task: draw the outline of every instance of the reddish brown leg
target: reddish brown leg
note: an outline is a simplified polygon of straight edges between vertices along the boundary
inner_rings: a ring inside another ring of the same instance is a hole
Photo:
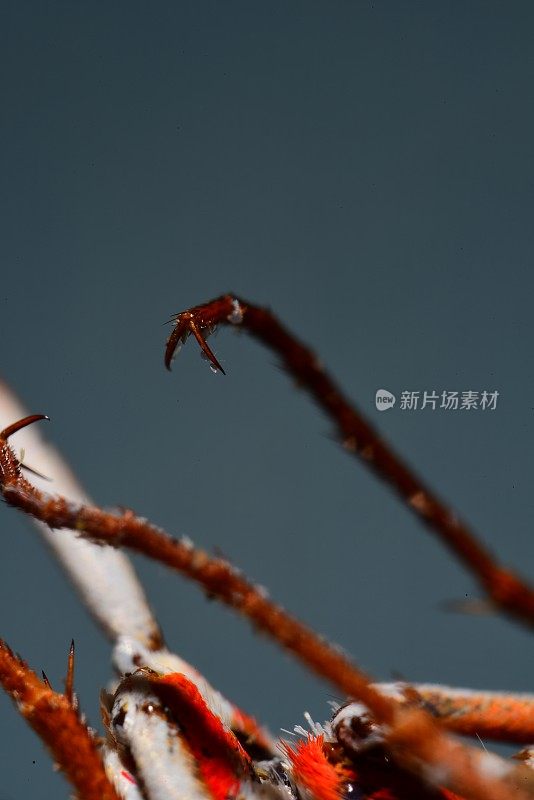
[[[312,397],[335,424],[341,440],[346,449],[356,455],[397,492],[421,521],[432,530],[477,579],[493,603],[514,618],[530,626],[534,625],[534,590],[521,578],[499,564],[493,555],[478,539],[472,530],[451,511],[423,481],[380,436],[360,412],[344,395],[340,388],[325,371],[315,355],[281,324],[269,309],[256,306],[229,294],[175,316],[175,326],[167,342],[165,353],[165,364],[169,369],[177,346],[191,331],[198,340],[202,330],[220,324],[240,325],[281,357],[284,367]],[[204,341],[199,342],[215,368],[223,370]]]
[[[0,683],[15,702],[22,715],[47,746],[57,764],[75,789],[80,800],[119,800],[114,789],[108,780],[94,739],[80,718],[69,698],[52,690],[47,680],[42,680],[0,640]]]
[[[534,695],[528,695],[456,689],[445,686],[433,685],[423,686],[409,687],[404,691],[407,702],[427,708],[450,730],[462,735],[490,740],[523,743],[533,742],[534,724]]]
[[[39,491],[23,478],[14,452],[0,436],[0,481],[4,500],[56,528],[70,528],[95,540],[135,550],[175,568],[202,586],[208,594],[235,608],[316,672],[330,680],[342,691],[364,703],[377,721],[385,725],[385,743],[398,765],[438,785],[443,785],[472,800],[508,800],[512,791],[514,800],[534,800],[534,772],[527,767],[509,765],[488,754],[462,745],[450,739],[428,713],[420,709],[404,707],[392,698],[384,696],[371,684],[370,679],[339,651],[267,598],[263,591],[254,586],[226,562],[193,548],[189,542],[175,540],[130,512],[115,515],[95,507],[75,505],[60,497],[52,497]],[[56,734],[50,733],[50,746],[54,746]],[[114,796],[101,794],[105,800]]]
[[[266,597],[264,591],[255,586],[225,560],[211,557],[206,553],[191,546],[189,541],[177,540],[127,510],[120,514],[111,513],[94,506],[78,505],[63,498],[45,494],[33,486],[21,473],[19,463],[14,452],[0,434],[0,490],[7,503],[22,510],[54,528],[68,528],[95,541],[115,546],[124,546],[177,570],[200,585],[210,597],[215,597],[250,619],[257,628],[267,633],[317,673],[331,682],[345,694],[358,697],[371,707],[375,707],[381,718],[391,713],[396,704],[381,695],[343,654]]]

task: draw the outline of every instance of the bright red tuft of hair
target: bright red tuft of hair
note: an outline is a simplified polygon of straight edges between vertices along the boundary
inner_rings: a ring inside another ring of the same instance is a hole
[[[338,800],[341,796],[341,791],[345,783],[351,776],[332,764],[327,757],[324,747],[324,736],[315,736],[309,735],[306,741],[300,740],[293,746],[287,743],[283,745],[286,754],[291,763],[292,769],[296,782],[310,792],[318,800]]]

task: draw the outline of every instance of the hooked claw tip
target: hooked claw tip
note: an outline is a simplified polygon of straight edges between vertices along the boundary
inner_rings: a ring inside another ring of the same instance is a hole
[[[7,441],[9,437],[22,429],[35,422],[43,420],[50,421],[50,419],[47,415],[39,414],[33,414],[35,415],[30,415],[18,421],[3,429],[0,433],[0,440]]]
[[[194,310],[190,312],[185,312],[175,315],[174,321],[175,326],[168,339],[166,345],[164,360],[165,367],[170,371],[173,358],[177,350],[192,333],[206,358],[214,372],[219,371],[224,375],[226,375],[225,371],[208,345],[202,330],[210,326],[196,320]]]

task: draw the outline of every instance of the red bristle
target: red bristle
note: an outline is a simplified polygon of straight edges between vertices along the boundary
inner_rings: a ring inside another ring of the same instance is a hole
[[[291,763],[296,782],[306,788],[318,800],[339,800],[342,788],[346,780],[341,771],[334,766],[328,759],[324,750],[324,736],[314,737],[309,735],[307,741],[299,741],[294,746],[283,744],[286,754]]]

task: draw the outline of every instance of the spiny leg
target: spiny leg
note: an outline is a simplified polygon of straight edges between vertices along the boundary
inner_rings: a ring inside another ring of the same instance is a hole
[[[93,506],[74,503],[61,496],[54,496],[40,491],[21,475],[16,455],[6,442],[0,439],[0,490],[7,503],[24,511],[55,529],[68,528],[93,541],[131,549],[175,569],[199,584],[210,597],[216,597],[248,618],[258,629],[267,633],[316,672],[349,696],[365,694],[367,699],[361,698],[363,702],[374,703],[382,716],[393,707],[390,700],[381,696],[343,654],[270,600],[262,589],[258,588],[225,560],[209,556],[206,552],[194,548],[188,539],[175,539],[128,510],[118,514]]]
[[[82,602],[105,633],[114,643],[119,636],[125,635],[135,638],[151,649],[158,649],[162,644],[162,636],[141,584],[127,555],[112,548],[104,548],[74,536],[59,536],[47,525],[37,521],[35,527],[52,551],[77,591]],[[39,426],[28,424],[35,416],[27,416],[27,411],[8,386],[0,379],[0,428],[4,428],[2,435],[4,441],[20,443],[29,462],[54,482],[44,484],[38,475],[32,482],[39,488],[51,488],[70,500],[80,503],[90,503],[89,498],[58,451],[40,435]],[[19,481],[18,466],[25,468],[22,458],[12,463],[10,468],[15,470],[14,478]],[[20,417],[27,424],[22,427],[22,423],[8,424]],[[9,481],[9,474],[3,477]]]
[[[203,586],[210,594],[237,609],[317,672],[330,680],[349,695],[364,703],[379,723],[385,726],[385,743],[392,757],[404,768],[420,776],[434,775],[437,783],[474,800],[507,800],[513,790],[515,800],[534,800],[534,773],[527,767],[508,764],[497,757],[460,744],[449,738],[427,712],[418,708],[405,708],[393,698],[384,696],[371,683],[370,679],[339,651],[267,598],[262,592],[221,559],[211,559],[205,552],[195,550],[188,541],[177,541],[128,512],[117,516],[93,506],[76,505],[61,497],[53,497],[39,491],[21,476],[16,456],[6,441],[0,440],[0,468],[2,493],[6,501],[56,528],[68,527],[95,540],[128,547],[174,567]]]
[[[190,675],[197,683],[208,699],[236,730],[250,741],[267,743],[270,739],[255,721],[225,698],[189,664],[165,648],[157,634],[157,626],[144,597],[144,593],[125,552],[88,541],[74,534],[60,535],[47,525],[33,518],[37,528],[59,558],[68,574],[81,591],[82,599],[114,641],[114,665],[119,674],[135,671],[141,665],[166,669]],[[10,469],[17,482],[25,476],[19,472],[19,466],[24,467],[24,449],[53,478],[59,492],[70,500],[90,502],[61,457],[51,444],[40,439],[38,425],[30,425],[30,420],[19,402],[5,384],[0,381],[0,428],[8,426],[10,435],[17,433],[25,446],[17,450],[19,464],[11,458]],[[12,426],[7,424],[18,415],[28,423],[17,422]],[[36,480],[37,488],[48,489],[46,485]],[[39,415],[35,415],[31,419],[37,422]]]
[[[424,707],[442,722],[446,728],[458,734],[490,740],[517,743],[531,743],[534,739],[534,694],[528,694],[472,690],[433,684],[378,684],[378,688],[385,693],[396,696],[411,705]]]
[[[80,800],[119,800],[105,773],[96,742],[68,696],[54,692],[47,679],[40,680],[35,673],[0,639],[0,683],[16,704],[21,714],[50,750],[54,760],[75,789]]]
[[[335,424],[342,442],[347,450],[357,456],[382,479],[396,491],[421,521],[430,528],[476,578],[493,603],[515,619],[529,626],[534,625],[534,589],[524,580],[498,563],[495,557],[482,543],[466,523],[458,519],[454,513],[380,436],[362,414],[346,397],[334,381],[325,371],[314,353],[285,328],[269,309],[253,305],[233,295],[229,294],[174,316],[175,326],[167,342],[165,352],[165,365],[169,369],[178,343],[193,333],[215,369],[223,370],[202,337],[202,330],[221,324],[239,325],[281,357],[284,367],[311,396]]]

